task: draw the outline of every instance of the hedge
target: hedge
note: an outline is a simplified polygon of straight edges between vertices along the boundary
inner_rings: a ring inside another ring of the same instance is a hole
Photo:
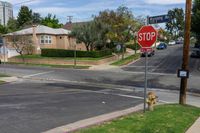
[[[41,56],[46,57],[74,57],[74,50],[70,50],[56,49],[41,49]],[[112,51],[110,50],[103,50],[101,51],[76,51],[76,56],[79,57],[88,57],[97,58],[106,56],[111,55],[112,55]]]

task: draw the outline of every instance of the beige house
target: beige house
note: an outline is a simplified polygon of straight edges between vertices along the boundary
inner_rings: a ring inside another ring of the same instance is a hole
[[[72,50],[76,49],[77,50],[81,50],[85,51],[86,49],[85,45],[82,43],[76,43],[76,39],[69,36],[69,34],[71,31],[60,28],[58,29],[54,29],[46,26],[41,25],[35,26],[25,29],[11,33],[5,35],[4,38],[5,43],[9,49],[10,48],[11,48],[13,41],[13,37],[16,36],[25,36],[32,39],[32,44],[34,47],[34,53],[36,54],[40,54],[42,48],[62,49]]]

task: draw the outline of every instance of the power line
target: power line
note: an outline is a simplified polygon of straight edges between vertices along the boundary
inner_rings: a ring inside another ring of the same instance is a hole
[[[38,1],[36,0],[26,0],[28,1],[24,1],[19,3],[13,4],[14,6],[19,5],[26,3],[31,3],[29,2]]]

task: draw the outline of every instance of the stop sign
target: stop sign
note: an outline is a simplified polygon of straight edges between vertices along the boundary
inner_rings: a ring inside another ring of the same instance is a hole
[[[138,32],[138,41],[139,45],[143,48],[147,48],[152,46],[155,42],[157,38],[157,31],[151,26],[143,26]]]

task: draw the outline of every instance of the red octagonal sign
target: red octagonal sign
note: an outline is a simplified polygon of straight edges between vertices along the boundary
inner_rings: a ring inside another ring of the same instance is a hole
[[[148,48],[152,46],[155,42],[157,38],[157,31],[151,26],[143,26],[138,32],[138,42],[142,48]]]

